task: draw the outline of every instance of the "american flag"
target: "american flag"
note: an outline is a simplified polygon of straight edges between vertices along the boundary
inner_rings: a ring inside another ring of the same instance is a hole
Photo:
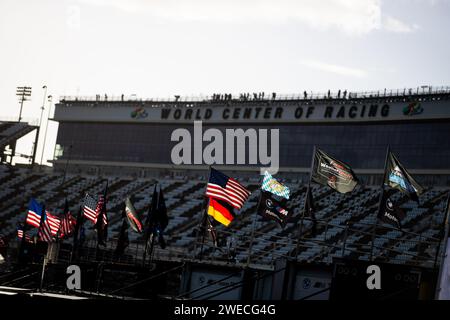
[[[83,212],[84,216],[95,224],[97,220],[97,213],[98,215],[97,208],[97,202],[95,198],[88,194],[86,194],[84,201]]]
[[[221,200],[225,201],[235,208],[237,209],[241,209],[243,205],[248,198],[250,194],[250,192],[234,179],[227,176],[221,172],[211,168],[210,177],[208,182],[206,191],[205,195],[212,198]]]
[[[27,213],[26,223],[34,227],[39,228],[40,225],[41,215],[43,209],[41,204],[34,199],[32,198],[29,205]]]
[[[98,201],[96,209],[96,216],[97,218],[100,213],[101,215],[103,211],[104,212],[103,217],[103,227],[107,225],[108,223],[107,217],[106,214],[106,207],[104,211],[103,208],[104,210],[103,206],[105,206],[105,199],[103,195],[100,195]]]
[[[76,219],[72,216],[70,212],[67,212],[63,217],[61,220],[60,238],[61,237],[62,238],[70,236],[73,232],[75,228],[76,223]]]
[[[48,219],[48,223],[50,227],[51,233],[54,236],[56,236],[60,228],[61,221],[60,220],[58,216],[53,215],[47,211],[46,212],[46,222]]]
[[[44,220],[40,227],[39,226],[38,236],[39,240],[43,241],[48,242],[48,243],[53,241],[53,238],[51,229],[49,221],[49,219],[45,218],[44,219]]]
[[[19,228],[17,230],[17,235],[19,239],[22,239],[23,237],[23,233],[24,235],[23,229]],[[28,242],[32,242],[31,236],[29,234],[25,233],[25,241]]]

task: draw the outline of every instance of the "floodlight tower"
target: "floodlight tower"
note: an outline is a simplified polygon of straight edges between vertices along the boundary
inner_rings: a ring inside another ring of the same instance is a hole
[[[31,100],[30,99],[32,87],[22,86],[24,87],[17,87],[16,90],[16,96],[18,96],[19,97],[20,107],[19,119],[17,120],[20,122],[22,118],[22,112],[24,100],[25,101]]]

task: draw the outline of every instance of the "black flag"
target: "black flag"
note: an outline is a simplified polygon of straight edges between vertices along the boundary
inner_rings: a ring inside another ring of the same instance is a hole
[[[316,211],[313,197],[311,188],[309,186],[308,188],[306,197],[305,210],[305,214],[309,215],[312,221],[312,235],[315,236],[317,231],[317,223],[315,215],[315,211]]]
[[[399,190],[410,197],[413,200],[418,202],[418,196],[423,193],[423,189],[413,178],[406,170],[398,160],[392,152],[390,152],[388,158],[387,169],[387,173],[385,176],[385,184],[391,187]]]
[[[107,199],[108,181],[107,182],[104,191],[103,195],[99,196],[99,197],[96,210],[98,210],[97,221],[95,226],[96,228],[98,241],[98,245],[106,246],[107,234],[107,226],[108,222],[106,208],[107,203]]]
[[[319,184],[326,185],[341,193],[345,193],[350,192],[354,189],[358,182],[356,175],[353,172],[350,166],[340,161],[335,159],[318,149],[317,148],[314,157],[314,163],[312,175],[312,179]]]
[[[162,189],[158,193],[155,185],[151,204],[149,210],[146,222],[146,233],[145,238],[147,243],[151,234],[155,237],[158,237],[158,241],[161,247],[161,248],[165,249],[166,245],[163,235],[163,230],[167,227],[168,223],[168,216]]]
[[[128,226],[127,219],[125,215],[123,215],[123,220],[118,240],[117,245],[115,252],[115,254],[119,256],[123,254],[125,249],[129,244],[128,231]]]
[[[275,221],[282,227],[286,226],[287,221],[290,217],[290,213],[286,207],[286,199],[275,195],[269,192],[261,190],[261,194],[260,199],[258,206],[258,214],[268,219]]]
[[[78,248],[80,243],[80,239],[81,227],[84,222],[83,213],[82,207],[80,206],[76,220],[76,222],[74,232],[72,250],[72,258],[77,259],[78,253]]]
[[[155,185],[150,206],[149,207],[147,216],[145,224],[145,234],[144,236],[146,244],[148,242],[151,234],[153,234],[153,226],[156,214],[157,214],[157,210],[158,206],[157,201],[158,203],[158,198],[157,185]]]
[[[386,223],[390,224],[400,229],[402,228],[401,222],[406,216],[405,212],[394,203],[391,198],[392,192],[387,192],[383,191],[383,195],[382,200],[378,214],[378,218],[382,221]]]

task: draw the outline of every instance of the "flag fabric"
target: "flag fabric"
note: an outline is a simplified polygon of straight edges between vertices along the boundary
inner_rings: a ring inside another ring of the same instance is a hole
[[[95,224],[97,221],[97,216],[98,212],[97,211],[97,207],[98,201],[93,197],[89,194],[87,193],[84,200],[83,211],[84,216],[88,219]]]
[[[145,223],[145,235],[144,233],[145,242],[148,243],[150,237],[154,232],[153,228],[156,220],[155,216],[157,215],[158,201],[159,193],[158,195],[157,188],[157,184],[155,184],[150,205],[148,210],[147,217]]]
[[[106,195],[100,195],[98,198],[98,202],[96,208],[96,213],[97,219],[100,214],[102,217],[102,225],[105,226],[108,224],[108,221],[106,213],[106,202],[105,204]]]
[[[391,198],[392,192],[383,191],[382,199],[380,207],[378,214],[378,218],[385,223],[390,224],[397,228],[401,229],[402,225],[401,222],[406,216],[405,212],[394,203]]]
[[[24,234],[23,226],[18,226],[17,229],[17,235],[19,239],[22,239]],[[33,242],[32,241],[32,239],[30,235],[26,232],[25,233],[25,241],[29,243]]]
[[[326,185],[335,190],[341,193],[347,193],[353,191],[358,182],[356,175],[353,172],[350,166],[328,155],[324,152],[318,149],[317,148],[314,157],[314,162],[312,175],[312,179],[319,184]]]
[[[127,197],[125,201],[125,209],[127,221],[129,225],[134,231],[138,233],[142,233],[143,229],[143,226],[135,209],[129,197]]]
[[[261,194],[260,199],[258,206],[258,214],[262,216],[267,219],[275,221],[282,227],[284,227],[291,215],[286,206],[286,199],[278,196],[266,191],[261,190]]]
[[[316,210],[315,206],[311,187],[309,186],[307,191],[305,203],[305,214],[308,214],[312,221],[312,235],[315,236],[317,232],[317,222],[315,214]]]
[[[157,230],[163,231],[168,224],[168,215],[162,188],[158,193],[157,189],[157,185],[155,185],[151,203],[148,214],[146,222],[146,226],[147,230],[151,233]]]
[[[45,214],[44,214],[41,220],[41,223],[38,232],[38,240],[43,241],[49,243],[53,241],[53,238],[51,228],[49,221],[49,218],[48,220]]]
[[[228,226],[233,220],[234,219],[233,208],[228,202],[221,200],[217,200],[213,198],[209,198],[209,202],[207,211],[208,215],[215,219],[217,221],[226,226]]]
[[[26,223],[34,227],[39,228],[41,219],[41,215],[43,211],[43,207],[38,201],[33,198],[30,201],[27,213]]]
[[[51,214],[49,211],[46,211],[46,220],[47,220],[50,227],[51,232],[52,236],[56,236],[60,228],[61,221],[60,221],[59,217],[56,216]]]
[[[74,228],[74,232],[72,248],[72,253],[73,257],[77,258],[79,245],[81,242],[81,233],[83,228],[82,227],[84,223],[84,221],[83,206],[80,206],[78,212],[76,219],[76,222]]]
[[[59,237],[62,238],[66,238],[72,235],[72,234],[75,230],[75,228],[77,221],[72,215],[69,209],[67,199],[65,202],[65,206],[63,216],[61,220],[61,224]]]
[[[228,203],[232,206],[237,209],[241,209],[243,205],[248,198],[250,194],[250,192],[234,179],[227,176],[221,172],[212,168],[210,170],[210,175],[205,195],[208,197],[218,200],[222,200]]]
[[[274,178],[266,171],[264,175],[262,186],[262,190],[269,192],[276,195],[284,198],[289,199],[290,191],[288,187],[284,185],[279,182]]]
[[[118,240],[117,245],[115,252],[115,254],[119,256],[123,254],[126,248],[129,244],[128,231],[128,223],[125,218],[123,220]]]
[[[145,238],[147,243],[151,234],[153,239],[158,238],[159,245],[164,249],[166,244],[163,234],[164,230],[168,224],[168,217],[167,208],[165,204],[165,200],[164,198],[163,191],[160,187],[159,193],[157,190],[157,185],[155,185],[151,203],[148,213],[145,226],[146,231]]]
[[[106,208],[106,199],[108,187],[108,181],[107,183],[104,190],[103,195],[100,195],[97,203],[96,210],[96,220],[95,226],[97,233],[98,245],[106,246],[107,234],[107,228],[108,222]]]
[[[418,197],[424,190],[413,178],[406,170],[392,152],[389,152],[388,159],[387,168],[387,172],[385,175],[385,184],[392,188],[400,190],[403,193],[409,196],[413,200],[419,202]]]

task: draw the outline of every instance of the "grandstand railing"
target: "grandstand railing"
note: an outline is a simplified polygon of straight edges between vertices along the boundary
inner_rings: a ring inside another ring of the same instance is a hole
[[[68,101],[91,102],[95,101],[112,102],[177,102],[191,102],[232,101],[261,101],[308,100],[339,99],[380,98],[395,98],[408,96],[427,95],[435,95],[450,94],[450,86],[441,86],[439,87],[424,86],[413,88],[389,89],[385,89],[369,91],[349,91],[345,98],[343,96],[343,90],[330,92],[316,92],[308,91],[306,97],[304,93],[282,94],[277,93],[274,97],[270,94],[255,99],[252,92],[248,99],[242,98],[241,94],[231,94],[231,99],[218,99],[211,95],[185,96],[178,96],[176,95],[163,97],[145,98],[138,97],[137,95],[127,95],[125,96],[119,95],[79,96],[75,96],[63,95],[59,97],[59,101]]]
[[[259,237],[258,241],[267,244],[264,249],[248,252],[249,248],[246,244],[250,239],[251,235],[241,235],[239,240],[233,248],[217,248],[209,241],[202,242],[200,238],[195,239],[193,244],[197,249],[191,251],[187,248],[175,247],[159,248],[156,244],[152,255],[146,258],[147,263],[151,260],[179,261],[186,260],[200,260],[204,262],[233,264],[237,266],[251,266],[273,269],[276,260],[283,259],[293,261],[319,263],[323,262],[331,263],[333,258],[345,258],[355,254],[368,256],[371,252],[371,241],[360,241],[348,242],[349,235],[367,237],[373,237],[372,229],[374,225],[363,223],[349,223],[344,226],[318,220],[318,225],[324,226],[326,231],[334,227],[343,230],[336,235],[329,236],[325,233],[323,240],[308,237],[307,233],[294,233],[284,237],[272,235],[273,241]],[[439,264],[440,239],[432,236],[428,237],[414,232],[403,231],[402,237],[389,237],[385,235],[376,235],[375,239],[386,239],[391,245],[374,245],[373,261],[388,261],[392,263],[398,263],[416,266],[435,267]],[[107,246],[97,251],[97,240],[91,239],[86,241],[81,250],[80,260],[138,264],[142,264],[145,244],[142,240],[131,243],[126,249],[124,254],[119,256],[115,255],[114,251],[117,245],[117,239],[108,240]],[[434,248],[435,255],[431,256],[424,254],[424,250],[417,250],[413,252],[404,251],[395,248],[403,243],[410,246],[429,247]],[[302,252],[312,248],[320,248],[316,255],[305,261],[300,258],[300,254],[295,255],[295,247],[299,247]],[[234,253],[239,251],[248,253],[242,261],[236,260]],[[224,237],[233,235],[236,230],[222,230],[220,234]],[[282,254],[276,251],[280,247],[291,247],[288,253]],[[255,238],[265,234],[254,230]],[[377,226],[390,230],[398,230],[398,229],[386,226]],[[407,260],[398,258],[401,254],[411,258]],[[211,255],[215,251],[219,251],[221,256]],[[365,232],[361,227],[363,226],[368,227]],[[203,252],[199,252],[203,244]],[[264,257],[270,257],[270,259],[261,259]],[[410,237],[419,237],[417,240]]]

